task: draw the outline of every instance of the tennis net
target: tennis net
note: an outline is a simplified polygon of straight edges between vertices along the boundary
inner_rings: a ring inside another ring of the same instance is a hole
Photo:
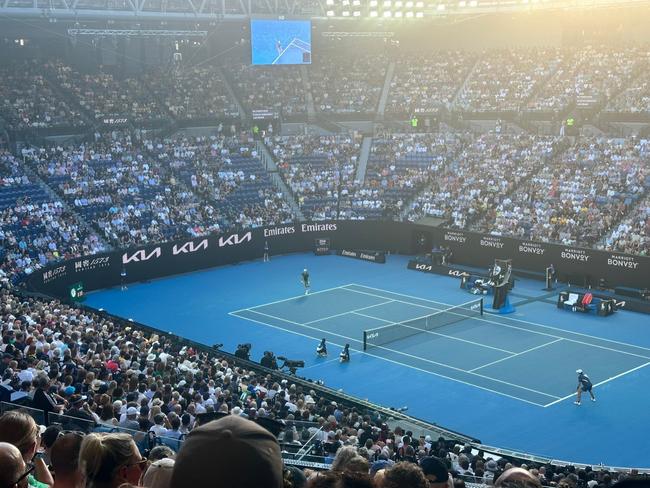
[[[429,315],[366,330],[363,333],[363,340],[364,350],[374,347],[383,345],[418,334],[474,317],[479,317],[483,315],[483,298],[475,300],[443,310],[441,310]]]

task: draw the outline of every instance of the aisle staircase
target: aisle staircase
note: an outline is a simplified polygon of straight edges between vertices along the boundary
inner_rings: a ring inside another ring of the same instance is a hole
[[[263,142],[258,140],[256,143],[257,152],[265,168],[268,173],[272,183],[282,194],[285,201],[291,209],[297,220],[301,221],[305,221],[306,219],[298,204],[294,194],[281,177],[276,163],[271,153],[268,148]]]
[[[241,122],[245,124],[247,117],[244,108],[232,87],[228,78],[223,71],[220,66],[217,70],[224,82],[226,90],[231,98],[235,103],[238,111]]]
[[[363,184],[365,180],[365,176],[369,157],[373,139],[372,137],[367,136],[363,138],[361,147],[355,179],[359,184]]]
[[[384,115],[388,97],[395,71],[395,62],[390,62],[387,68],[384,83],[378,104],[377,111],[377,118],[381,120],[384,118]]]

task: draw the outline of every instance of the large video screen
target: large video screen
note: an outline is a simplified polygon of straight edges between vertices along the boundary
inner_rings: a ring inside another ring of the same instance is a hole
[[[311,21],[255,20],[251,20],[251,37],[252,65],[284,65],[311,64]]]

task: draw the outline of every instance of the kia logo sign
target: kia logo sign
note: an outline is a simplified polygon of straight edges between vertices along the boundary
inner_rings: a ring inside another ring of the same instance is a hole
[[[153,258],[156,259],[160,257],[162,253],[161,248],[157,247],[148,254],[146,254],[145,250],[140,250],[129,256],[128,252],[122,255],[122,264],[128,264],[132,262],[141,262],[146,261]]]
[[[192,253],[202,249],[204,250],[208,248],[208,239],[205,239],[196,244],[192,241],[187,242],[180,246],[174,245],[172,249],[172,253],[174,256],[183,253]]]
[[[244,242],[250,242],[252,239],[252,234],[250,231],[242,236],[238,234],[233,234],[226,238],[220,237],[218,241],[218,246],[221,247],[238,245]]]

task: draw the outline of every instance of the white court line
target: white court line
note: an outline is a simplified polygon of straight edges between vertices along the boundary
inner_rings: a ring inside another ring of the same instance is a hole
[[[522,351],[518,353],[514,353],[512,356],[504,358],[491,362],[470,370],[471,373],[475,371],[500,362],[511,359],[514,357],[536,350],[541,348],[558,342],[565,339],[560,338],[553,341]]]
[[[321,321],[341,316],[350,314],[351,313],[355,313],[360,310],[364,310],[375,307],[393,302],[395,301],[393,300],[388,300],[388,301],[356,309],[337,314],[322,318],[306,322],[303,323],[308,324],[310,324]]]
[[[623,376],[638,370],[650,365],[650,362],[646,362],[646,363],[624,372],[609,378],[594,385],[593,384],[593,388],[597,387],[619,378]],[[573,397],[577,394],[574,391],[573,393],[564,397],[558,399],[550,403],[543,406],[545,408],[549,407],[556,404]]]
[[[520,389],[525,390],[541,395],[556,399],[559,398],[553,395],[519,385],[476,373],[472,373],[466,370],[442,363],[427,359],[407,353],[395,350],[378,345],[373,345],[374,348],[378,348],[415,359],[421,361],[433,364],[467,374],[487,379],[495,382],[500,383]],[[304,324],[268,314],[252,310],[248,310],[251,312],[288,323],[318,331],[322,333],[332,335],[351,341],[358,343],[363,343],[360,340],[332,332],[309,326]]]
[[[427,370],[410,365],[394,360],[349,347],[351,351],[362,353],[375,358],[388,362],[412,369],[431,375],[443,378],[448,380],[453,381],[506,397],[540,407],[544,407],[544,405],[498,391],[482,386],[467,382]],[[237,315],[237,312],[229,312],[230,315],[276,329],[303,337],[315,340],[320,340],[320,336],[312,336],[274,325],[248,317]],[[340,347],[344,346],[331,341],[329,343]]]
[[[562,332],[566,332],[581,336],[631,347],[650,351],[650,348],[636,345],[611,339],[607,339],[583,333],[571,331],[567,331],[563,329],[543,324],[521,319],[518,319],[504,315],[500,318],[520,322],[545,328]],[[447,307],[456,306],[454,305],[405,294],[390,291],[364,285],[355,284],[343,285],[342,288],[351,291],[357,291],[346,287],[353,286],[357,286],[387,293],[420,300],[431,303],[443,305]],[[531,331],[528,329],[521,329],[541,334],[545,333]],[[643,357],[646,359],[650,359],[650,357],[640,356],[638,357]],[[563,338],[567,340],[572,340],[574,339]],[[382,297],[387,299],[390,297]]]
[[[514,352],[475,342],[457,337],[436,332],[432,330],[425,330],[410,326],[404,323],[391,321],[353,311],[354,314],[382,321],[389,324],[382,327],[388,327],[391,325],[398,325],[418,331],[420,333],[424,333],[439,336],[458,341],[467,343],[481,347],[495,350],[512,355],[517,355]],[[423,318],[429,317],[430,315],[420,317],[416,317],[412,319],[408,319],[407,321],[416,320]]]
[[[255,307],[241,309],[231,312],[234,313],[251,310],[258,308],[261,308],[266,306],[275,304],[307,297],[318,294],[323,293],[330,292],[339,289],[348,290],[344,287],[351,285],[343,285],[339,286],[321,290],[315,292],[311,292],[307,295],[304,294],[280,300],[278,300],[254,306]],[[378,297],[387,300],[391,300],[390,298],[384,297]]]
[[[497,326],[510,328],[524,331],[535,334],[542,335],[557,339],[563,339],[566,341],[603,349],[622,354],[638,357],[645,359],[650,359],[650,357],[600,345],[577,340],[570,338],[533,330],[479,317],[467,317],[472,319],[497,325]],[[343,287],[343,289],[351,292],[388,299],[388,297]],[[606,342],[611,342],[633,347],[646,348],[641,347],[591,336],[584,334],[579,335],[588,337]],[[395,299],[396,302],[403,303],[424,308],[429,308],[432,310],[442,310],[436,308]],[[533,325],[538,325],[543,327],[547,327],[536,323],[512,318],[509,320],[516,320]],[[571,334],[579,334],[569,331],[564,331],[558,328],[548,327],[549,328]],[[449,311],[450,313],[466,317],[466,316]],[[380,290],[386,293],[394,293],[384,290]],[[427,301],[428,300],[419,298],[419,300]],[[366,286],[364,285],[354,285],[357,286]]]

